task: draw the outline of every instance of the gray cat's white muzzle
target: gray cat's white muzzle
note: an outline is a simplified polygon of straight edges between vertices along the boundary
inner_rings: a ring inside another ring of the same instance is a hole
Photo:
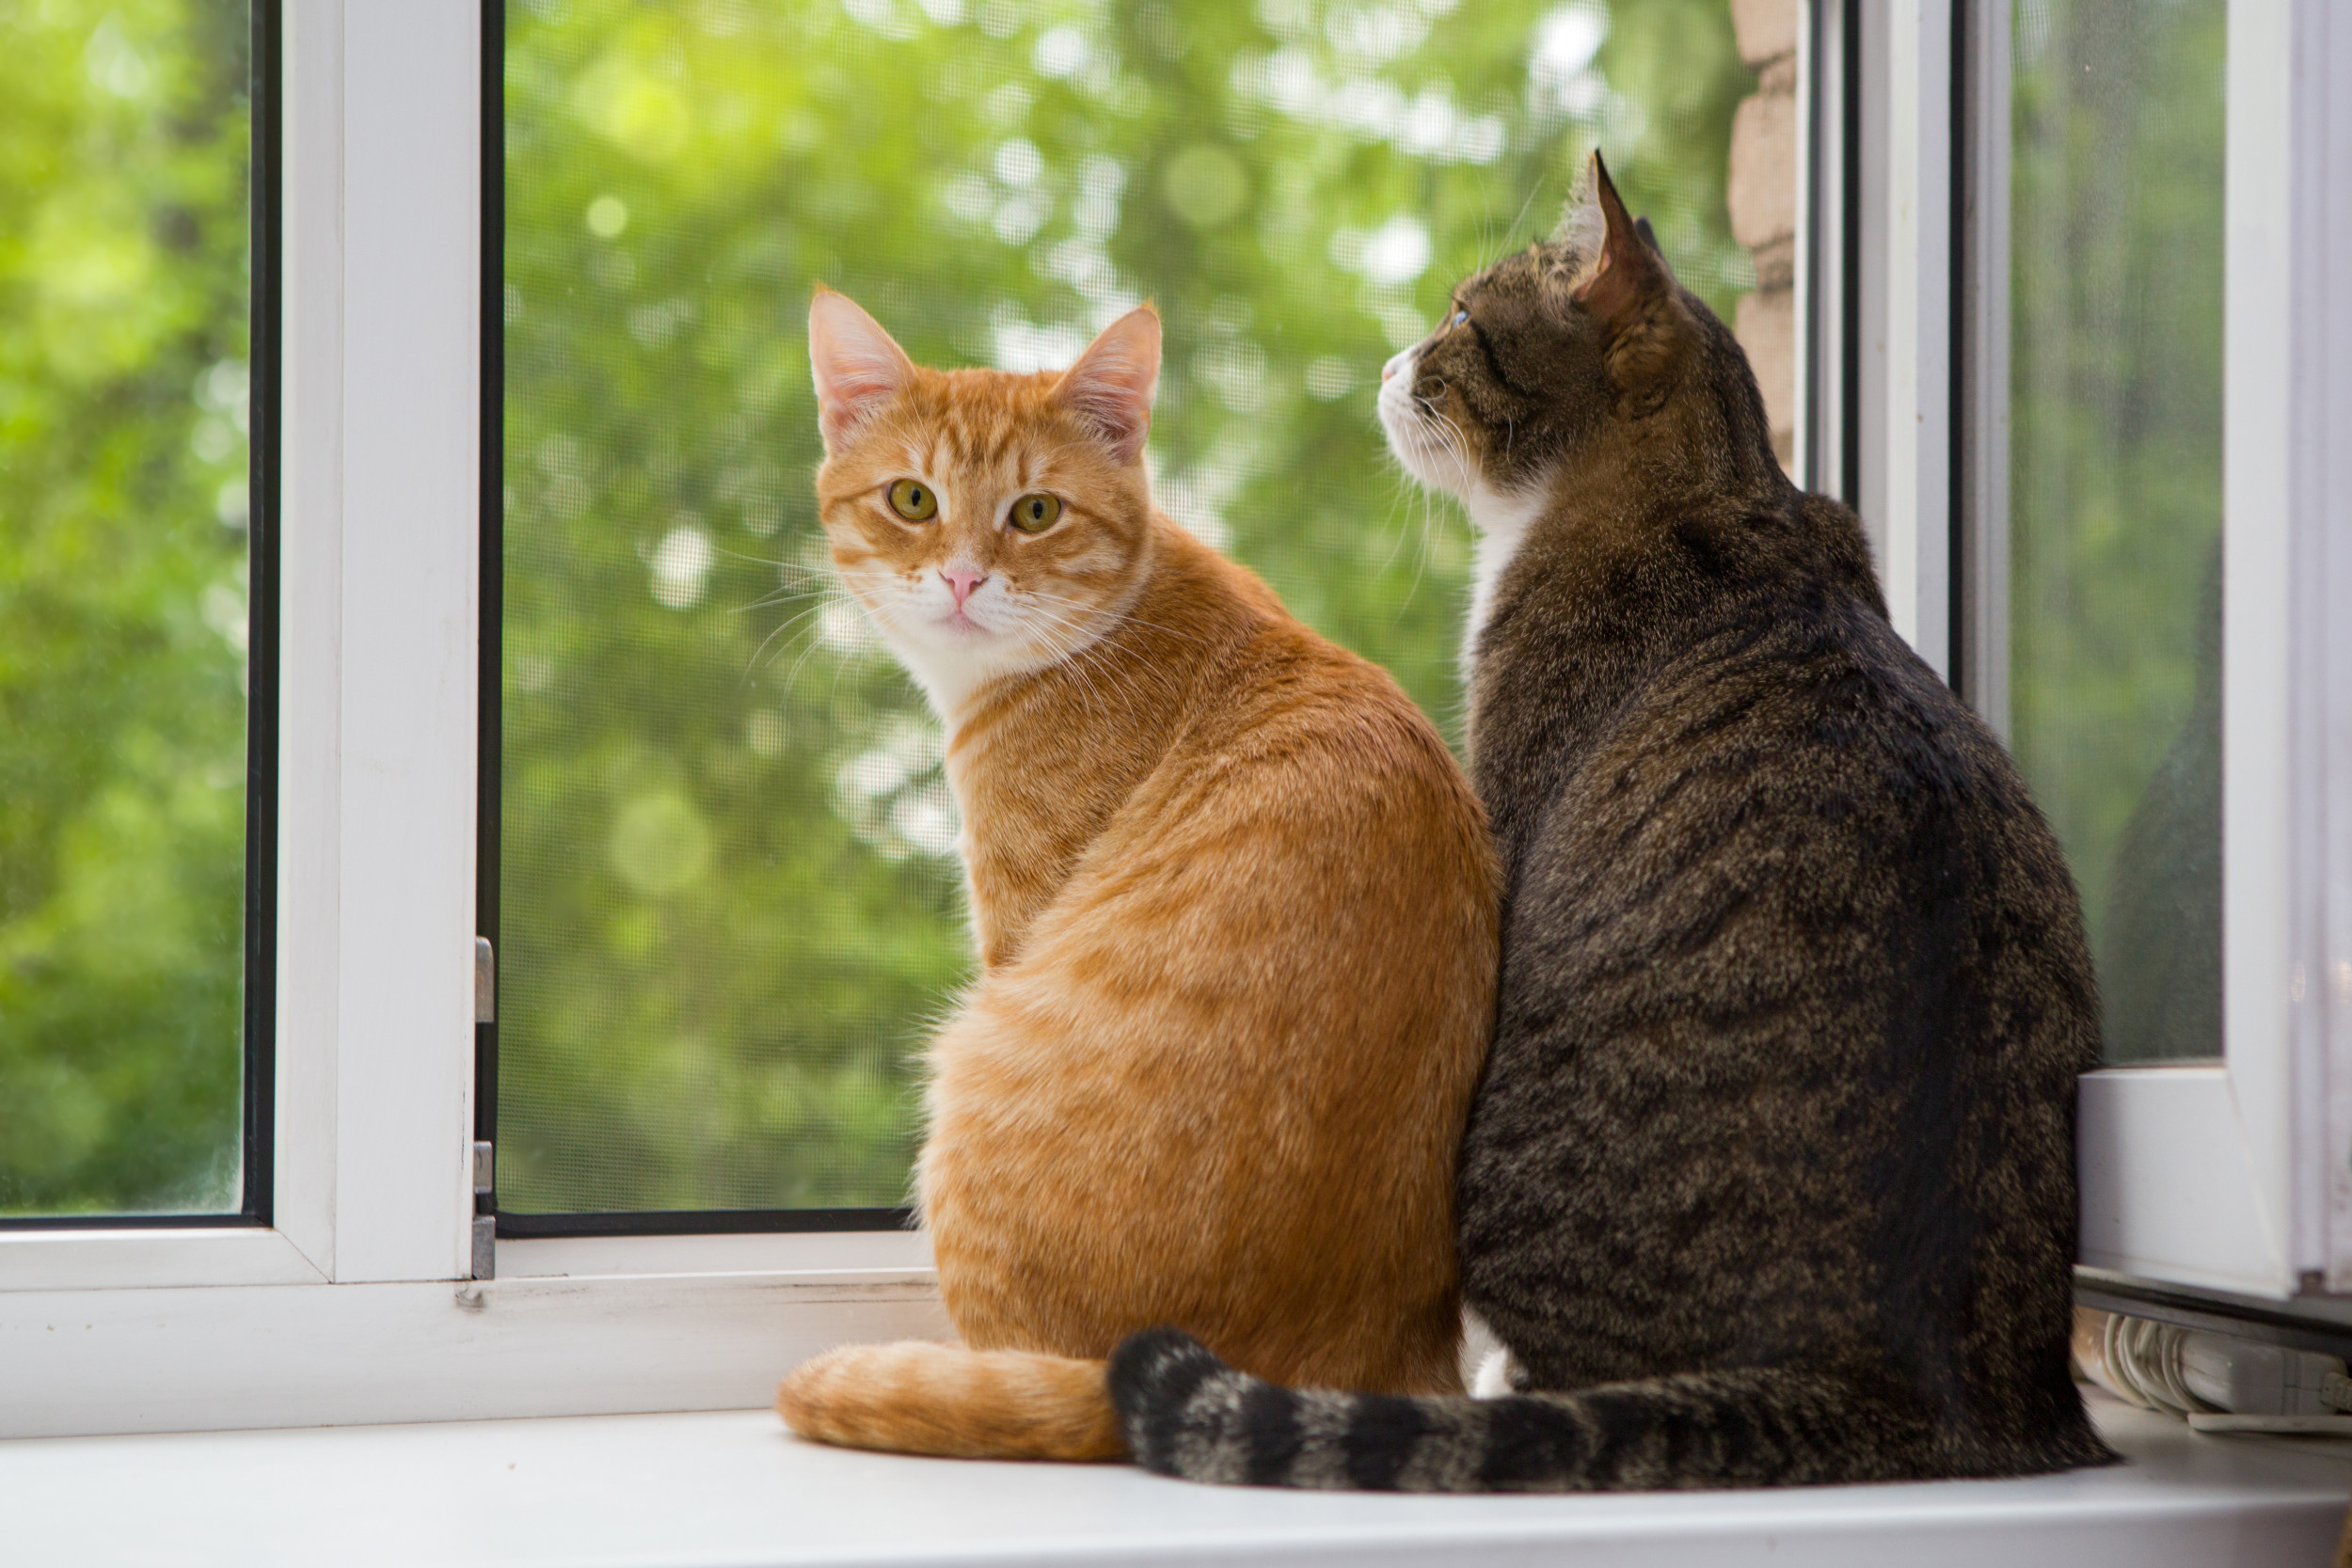
[[[1438,416],[1420,404],[1411,392],[1417,376],[1419,346],[1398,352],[1385,363],[1375,408],[1391,451],[1409,474],[1428,487],[1459,496],[1466,494],[1476,479],[1465,462],[1466,454],[1447,439]]]

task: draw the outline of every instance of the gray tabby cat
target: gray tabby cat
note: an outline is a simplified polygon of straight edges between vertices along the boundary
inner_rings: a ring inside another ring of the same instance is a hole
[[[1505,867],[1498,1031],[1460,1158],[1460,1239],[1467,1299],[1512,1353],[1514,1394],[1488,1400],[1296,1392],[1232,1371],[1175,1327],[1131,1338],[1110,1377],[1133,1453],[1151,1469],[1211,1481],[1447,1491],[1712,1487],[2027,1474],[2110,1461],[2068,1376],[2075,1076],[2099,1060],[2097,997],[2074,890],[2058,847],[1998,742],[1892,630],[1855,516],[1788,483],[1773,456],[1757,388],[1737,342],[1635,229],[1596,156],[1581,201],[1555,238],[1471,277],[1433,336],[1390,363],[1379,408],[1396,452],[1423,482],[1464,497],[1482,533],[1471,645],[1473,770]]]

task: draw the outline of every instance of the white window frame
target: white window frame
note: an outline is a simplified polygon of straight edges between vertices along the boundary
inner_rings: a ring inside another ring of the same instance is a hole
[[[498,1281],[469,1282],[477,731],[481,38],[479,0],[291,0],[284,9],[283,442],[275,1215],[269,1227],[0,1230],[0,1436],[756,1406],[795,1360],[851,1337],[946,1335],[925,1236],[914,1233],[597,1238],[502,1243]]]
[[[2109,1069],[2084,1077],[2080,1096],[2081,1254],[2085,1266],[2154,1281],[2277,1299],[2352,1287],[2352,19],[2326,0],[2229,0],[2224,233],[2223,1064]],[[1953,672],[1952,527],[1964,529],[1961,570],[1981,585],[2006,582],[2008,0],[1882,0],[1863,6],[1860,497],[1897,626],[1942,674]],[[1963,688],[2006,732],[2006,625],[1997,592],[1981,593],[1962,637]],[[1955,420],[1956,379],[1970,419]],[[1952,289],[1974,283],[1955,315]],[[1953,115],[1956,80],[1971,100]]]
[[[910,1232],[587,1238],[501,1243],[496,1281],[469,1281],[478,560],[481,14],[474,0],[285,0],[284,321],[276,1210],[270,1228],[0,1231],[0,1436],[734,1407],[764,1403],[776,1374],[813,1351],[850,1338],[947,1334],[925,1237]],[[2231,10],[2227,323],[2226,1066],[2092,1073],[2083,1089],[2084,1258],[2132,1275],[2279,1298],[2318,1279],[2352,1283],[2352,24],[2320,0],[2235,0]],[[1860,7],[1863,96],[1860,495],[1900,627],[1947,668],[1952,466],[1985,498],[2000,441],[1953,450],[1952,358],[1998,344],[1997,289],[1978,289],[1952,332],[1952,0],[1817,0],[1831,19]],[[1804,363],[1836,396],[1814,402],[1814,460],[1842,467],[1840,309],[1818,312]],[[1842,248],[1819,245],[1804,262],[1834,299],[1846,289]],[[1982,27],[2006,29],[2006,7],[1985,0]],[[1816,180],[1822,203],[1844,202],[1839,180]]]

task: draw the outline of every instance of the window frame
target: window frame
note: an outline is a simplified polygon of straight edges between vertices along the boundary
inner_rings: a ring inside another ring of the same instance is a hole
[[[483,12],[471,0],[284,0],[281,515],[274,1212],[270,1226],[0,1232],[0,1436],[753,1406],[793,1360],[847,1338],[947,1334],[925,1237],[914,1231],[587,1237],[502,1243],[495,1280],[470,1280],[482,586]],[[2352,422],[2352,301],[2326,285],[2352,278],[2352,22],[2328,18],[2325,0],[2234,0],[2230,20],[2229,483],[2228,1065],[2092,1073],[2083,1094],[2086,1259],[2134,1275],[2276,1298],[2318,1276],[2352,1291],[2351,1178],[2352,1069],[2352,631],[2324,612],[2352,599],[2352,460],[2327,440]],[[1810,470],[1912,538],[1882,557],[1913,636],[1953,601],[1947,497],[1979,431],[1992,291],[1967,288],[1955,189],[1953,90],[1965,22],[2008,15],[1997,3],[1819,0],[1809,43],[1815,211],[1800,288],[1848,309],[1812,311],[1804,356]],[[1872,163],[1871,99],[1911,126]],[[1899,396],[1916,428],[1901,442],[1876,396]],[[1900,224],[1868,221],[1900,192],[1914,202]]]
[[[453,286],[451,256],[469,254],[472,233],[448,210],[453,173],[433,161],[463,145],[448,125],[399,99],[441,87],[401,26],[367,8],[330,5],[282,8],[280,205],[278,609],[275,980],[273,1208],[270,1225],[0,1231],[0,1291],[103,1279],[120,1285],[234,1285],[433,1276],[445,1271],[443,1107],[468,1086],[436,1041],[468,993],[450,985],[460,968],[437,951],[452,876],[471,874],[470,807],[446,782],[470,776],[470,690],[453,692],[441,673],[472,603],[471,572],[450,573],[451,485],[472,481],[471,439],[453,439],[452,413],[472,414],[472,388],[450,385],[450,365],[470,370],[470,297]],[[345,924],[370,940],[344,944]]]
[[[2326,0],[2229,0],[2224,315],[2223,1062],[2101,1069],[2080,1081],[2081,1261],[2115,1275],[2276,1299],[2352,1286],[2352,636],[2331,626],[2325,607],[2352,601],[2352,468],[2326,437],[2352,421],[2346,276],[2352,22],[2328,17]],[[1850,353],[1847,474],[1871,536],[1896,626],[2007,736],[2008,0],[1820,1],[1860,59],[1860,103],[1847,107],[1858,198],[1859,317],[1844,345],[1817,319],[1817,366]]]
[[[281,625],[273,1224],[0,1231],[0,1436],[714,1407],[765,1403],[774,1377],[800,1357],[859,1334],[945,1335],[926,1238],[914,1233],[589,1238],[506,1243],[506,1280],[470,1281],[480,593],[483,9],[472,0],[422,0],[405,8],[292,0],[283,5]]]

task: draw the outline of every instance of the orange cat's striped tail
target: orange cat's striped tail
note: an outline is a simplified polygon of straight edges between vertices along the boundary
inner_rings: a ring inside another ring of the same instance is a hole
[[[790,1429],[807,1438],[844,1447],[965,1458],[1087,1461],[1121,1459],[1128,1451],[1106,1388],[1106,1362],[1021,1352],[976,1351],[958,1344],[905,1341],[844,1346],[806,1362],[785,1377],[775,1407]]]

